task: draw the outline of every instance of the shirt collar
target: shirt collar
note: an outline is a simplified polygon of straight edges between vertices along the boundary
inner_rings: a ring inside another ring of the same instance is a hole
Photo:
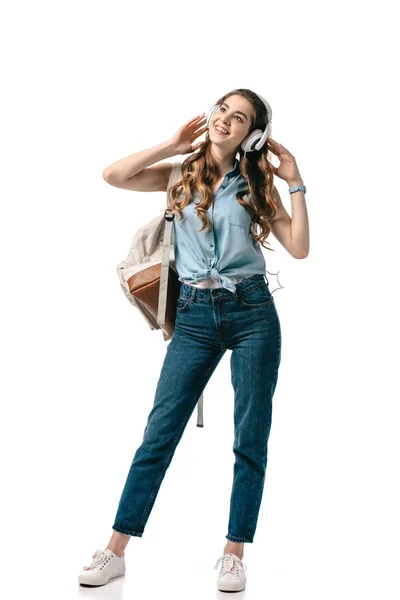
[[[238,174],[240,173],[239,165],[239,161],[236,157],[235,160],[232,170],[225,174],[229,177],[234,177]]]

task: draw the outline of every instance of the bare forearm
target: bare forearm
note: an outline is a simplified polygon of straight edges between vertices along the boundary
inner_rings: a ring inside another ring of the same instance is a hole
[[[177,155],[175,149],[169,140],[156,146],[137,152],[119,160],[104,169],[103,176],[105,178],[117,180],[123,180],[132,177],[149,166],[167,158]]]
[[[309,223],[304,191],[297,191],[289,195],[291,198],[291,223],[292,247],[294,251],[294,255],[299,258],[305,258],[309,252]],[[292,187],[303,184],[303,180],[297,180],[294,182],[288,182],[289,187]]]

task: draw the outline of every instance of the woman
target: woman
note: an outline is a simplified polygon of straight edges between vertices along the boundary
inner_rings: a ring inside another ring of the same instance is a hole
[[[308,220],[304,194],[305,188],[293,155],[270,137],[271,108],[264,99],[248,89],[237,89],[223,96],[205,118],[204,113],[189,121],[167,142],[119,160],[104,170],[103,177],[112,186],[137,191],[166,191],[172,167],[171,161],[149,166],[179,154],[190,154],[182,163],[182,181],[171,187],[175,235],[175,262],[181,284],[177,306],[175,330],[168,347],[141,445],[134,456],[121,497],[108,546],[96,552],[92,563],[79,577],[80,584],[100,585],[125,572],[124,550],[131,536],[141,537],[167,469],[186,426],[201,394],[226,350],[231,350],[231,369],[234,392],[235,463],[227,541],[215,568],[221,563],[217,584],[221,591],[238,591],[245,588],[244,544],[253,542],[263,492],[267,460],[267,444],[271,426],[272,404],[281,356],[281,328],[275,304],[265,278],[266,266],[261,246],[266,247],[270,231],[294,258],[306,258],[309,248]],[[288,183],[293,205],[291,218],[284,208],[273,181],[274,174]],[[269,150],[280,159],[279,167],[274,167],[269,159]],[[191,145],[205,131],[206,141]]]

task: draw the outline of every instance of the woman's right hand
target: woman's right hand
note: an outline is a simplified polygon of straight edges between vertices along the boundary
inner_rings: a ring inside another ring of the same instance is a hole
[[[208,128],[207,126],[200,128],[206,121],[205,113],[203,113],[190,120],[180,127],[174,136],[169,140],[174,147],[177,154],[187,154],[192,152],[199,148],[203,143],[202,141],[192,146],[193,141],[204,133]]]

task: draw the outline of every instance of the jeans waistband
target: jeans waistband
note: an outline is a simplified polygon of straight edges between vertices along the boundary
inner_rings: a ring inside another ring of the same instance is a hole
[[[222,297],[231,298],[234,294],[229,290],[223,287],[217,288],[198,288],[188,285],[184,282],[180,282],[180,295],[184,297],[190,297],[193,302],[197,296],[205,299],[215,297]],[[264,281],[268,286],[268,280],[265,274],[256,274],[248,278],[244,279],[239,283],[235,285],[236,289],[236,293],[242,291],[256,287]]]

